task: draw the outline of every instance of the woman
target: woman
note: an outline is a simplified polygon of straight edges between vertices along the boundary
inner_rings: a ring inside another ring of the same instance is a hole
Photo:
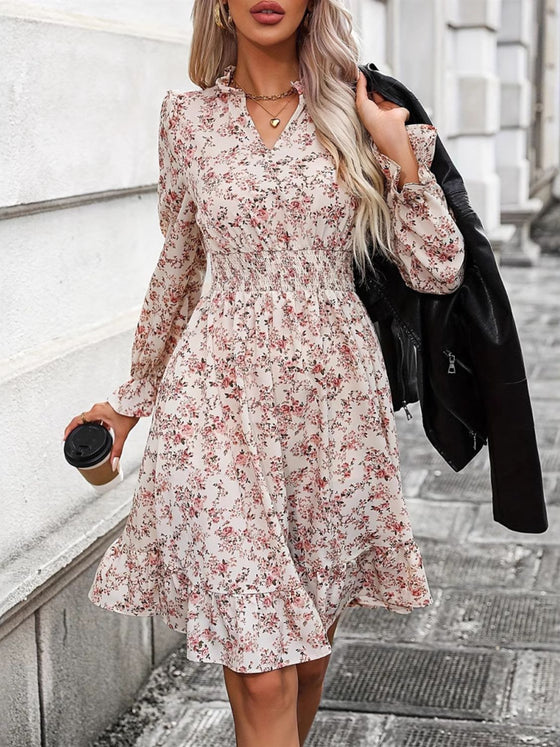
[[[353,286],[353,261],[364,270],[370,245],[395,261],[406,283],[422,292],[449,294],[463,278],[463,240],[430,168],[437,133],[433,125],[406,125],[407,110],[367,94],[364,77],[358,69],[350,15],[337,0],[284,0],[273,2],[195,0],[190,75],[202,90],[166,93],[161,109],[159,211],[164,247],[148,288],[134,340],[130,381],[69,423],[65,435],[81,421],[102,421],[115,432],[112,458],[118,461],[127,435],[141,416],[154,414],[130,514],[124,532],[105,552],[89,594],[93,604],[130,615],[162,615],[170,627],[185,633],[188,658],[222,664],[239,746],[293,747],[303,744],[316,714],[339,615],[346,606],[383,607],[404,614],[433,601],[402,496],[395,427],[388,382],[375,330]],[[211,284],[201,292],[209,256]]]

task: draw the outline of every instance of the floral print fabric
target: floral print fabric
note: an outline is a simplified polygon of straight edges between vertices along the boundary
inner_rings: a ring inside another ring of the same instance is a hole
[[[186,634],[187,656],[194,660],[221,663],[239,672],[260,672],[321,657],[331,652],[326,630],[346,606],[382,607],[404,614],[433,601],[402,493],[396,432],[387,377],[373,324],[354,289],[351,246],[357,202],[336,179],[334,161],[317,139],[300,80],[295,82],[300,102],[272,148],[266,147],[247,110],[244,93],[229,84],[232,65],[205,91],[168,91],[162,103],[159,136],[160,178],[158,192],[163,248],[147,292],[134,339],[130,379],[112,393],[108,401],[123,415],[153,416],[130,513],[121,536],[110,545],[100,562],[88,597],[96,605],[129,615],[161,615],[170,627]],[[399,166],[374,148],[385,178],[401,272],[407,283],[424,292],[447,292],[461,283],[463,242],[429,166],[435,146],[436,129],[425,124],[406,128],[420,165],[420,183],[397,188]],[[210,284],[201,291],[209,258]]]

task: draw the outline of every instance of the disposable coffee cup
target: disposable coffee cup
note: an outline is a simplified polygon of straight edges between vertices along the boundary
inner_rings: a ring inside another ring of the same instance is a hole
[[[77,426],[68,435],[64,444],[64,455],[66,460],[71,466],[76,467],[81,474],[92,486],[97,494],[103,494],[117,485],[124,478],[120,463],[117,471],[113,470],[110,461],[110,456],[113,443],[113,438],[109,430],[99,423],[89,422]]]

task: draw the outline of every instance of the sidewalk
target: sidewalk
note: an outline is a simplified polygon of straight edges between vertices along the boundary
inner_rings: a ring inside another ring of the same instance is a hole
[[[513,533],[492,520],[489,471],[485,448],[462,473],[452,472],[423,435],[418,406],[412,408],[413,421],[398,417],[405,491],[415,536],[421,549],[434,600],[430,607],[403,616],[381,610],[347,609],[338,626],[320,711],[305,747],[560,747],[560,259],[543,257],[538,268],[504,268],[502,272],[511,297],[525,355],[544,472],[550,527],[544,535]],[[235,747],[233,724],[222,678],[222,666],[188,662],[180,649],[154,671],[133,708],[95,743],[95,747],[110,745],[142,747]]]

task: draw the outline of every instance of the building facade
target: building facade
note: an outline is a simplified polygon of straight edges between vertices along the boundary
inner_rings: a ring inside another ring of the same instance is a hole
[[[156,619],[127,617],[91,605],[86,595],[101,553],[123,528],[149,424],[142,421],[131,434],[122,461],[126,479],[117,489],[99,498],[63,459],[61,437],[70,417],[104,399],[116,385],[127,378],[132,337],[140,305],[162,243],[156,214],[158,108],[167,88],[193,88],[187,77],[191,2],[128,0],[115,4],[105,0],[0,0],[0,41],[5,61],[0,83],[5,116],[1,118],[0,231],[4,269],[0,276],[3,329],[0,371],[0,398],[3,421],[2,519],[0,533],[0,743],[29,747],[64,744],[85,745],[129,705],[147,675],[183,638]],[[349,0],[360,42],[361,59],[404,81],[423,102],[466,182],[472,203],[503,261],[538,263],[538,249],[529,239],[530,220],[558,193],[559,129],[558,0]]]
[[[479,215],[496,251],[504,263],[531,264],[538,261],[539,249],[529,238],[530,223],[551,199],[560,197],[559,157],[559,5],[557,0],[353,0],[351,7],[361,34],[361,57],[406,83],[423,103],[465,181],[473,207]]]

